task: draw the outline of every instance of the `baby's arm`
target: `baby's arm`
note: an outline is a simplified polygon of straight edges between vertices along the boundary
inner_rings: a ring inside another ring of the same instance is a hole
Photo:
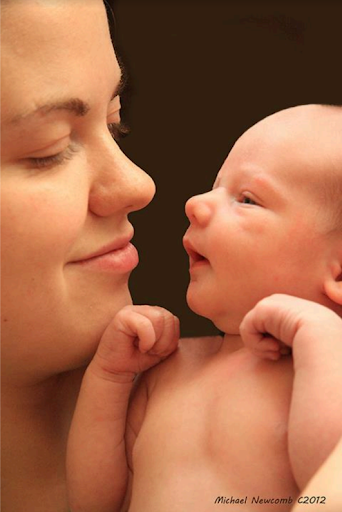
[[[305,486],[333,449],[342,433],[342,319],[328,308],[313,302],[298,298],[279,294],[267,298],[261,301],[245,317],[240,327],[241,335],[246,345],[258,356],[276,360],[280,358],[285,345],[292,348],[295,374],[289,421],[289,452],[294,475],[300,488]]]
[[[70,505],[73,512],[114,512],[120,510],[125,497],[128,481],[128,473],[125,438],[127,409],[135,375],[150,368],[165,358],[177,348],[179,336],[179,323],[177,318],[167,311],[161,308],[146,306],[127,306],[117,314],[103,335],[96,353],[85,373],[69,435],[67,454],[67,476]]]
[[[324,509],[324,512],[338,512],[342,511],[342,488],[341,484],[342,480],[342,437],[337,445],[327,459],[315,474],[306,487],[301,493],[301,497],[297,501],[296,505],[291,510],[291,512],[303,512],[309,510],[311,512],[320,512]]]

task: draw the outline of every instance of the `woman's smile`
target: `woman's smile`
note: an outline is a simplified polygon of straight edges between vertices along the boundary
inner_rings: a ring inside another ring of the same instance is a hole
[[[135,247],[132,243],[129,242],[117,248],[106,250],[98,254],[72,263],[82,266],[85,269],[100,271],[124,273],[132,271],[138,264],[139,260],[137,249]]]

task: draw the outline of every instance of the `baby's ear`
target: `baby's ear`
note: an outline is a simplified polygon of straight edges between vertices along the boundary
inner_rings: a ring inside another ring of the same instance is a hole
[[[331,266],[328,274],[326,277],[324,284],[324,289],[325,293],[330,300],[341,306],[342,306],[342,257],[340,261],[336,260]]]

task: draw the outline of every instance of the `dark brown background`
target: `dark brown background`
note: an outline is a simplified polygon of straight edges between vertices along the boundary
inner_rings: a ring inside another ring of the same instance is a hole
[[[146,210],[132,215],[136,229],[135,242],[139,250],[141,262],[131,279],[131,288],[134,302],[162,305],[181,317],[182,335],[209,334],[217,332],[210,322],[195,315],[186,307],[185,296],[188,280],[188,261],[181,242],[187,223],[184,211],[184,203],[191,195],[208,190],[212,185],[218,170],[235,140],[251,125],[271,113],[294,105],[310,103],[342,103],[341,59],[342,41],[341,29],[342,3],[337,1],[303,2],[218,1],[168,0],[113,0],[112,4],[116,18],[115,45],[128,70],[130,78],[128,96],[123,98],[124,116],[131,128],[131,135],[121,143],[125,153],[152,176],[159,190],[153,202]]]

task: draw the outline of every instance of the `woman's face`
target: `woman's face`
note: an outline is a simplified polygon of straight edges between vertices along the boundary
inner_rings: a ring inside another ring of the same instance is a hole
[[[80,366],[89,360],[105,327],[116,312],[131,301],[128,285],[129,274],[137,264],[137,256],[129,241],[134,232],[127,215],[151,202],[155,189],[152,180],[121,152],[111,133],[120,121],[120,88],[121,71],[112,47],[102,0],[40,0],[33,2],[4,2],[2,9],[2,117],[1,121],[2,139],[2,207],[2,321],[4,377],[35,376],[39,378]]]

